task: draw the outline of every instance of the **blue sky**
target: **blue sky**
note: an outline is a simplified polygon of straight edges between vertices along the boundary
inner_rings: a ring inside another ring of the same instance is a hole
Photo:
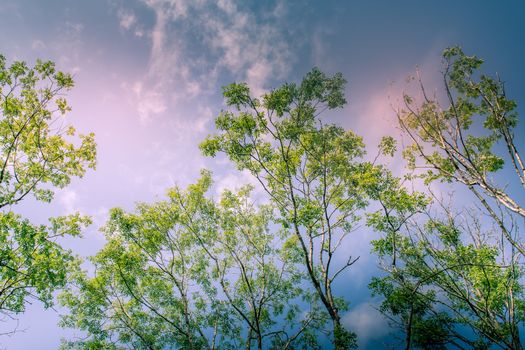
[[[248,175],[236,172],[224,159],[207,159],[201,156],[197,146],[213,129],[213,119],[223,107],[220,87],[233,81],[246,81],[255,93],[261,93],[286,81],[297,81],[315,65],[329,73],[342,72],[348,82],[347,91],[348,107],[325,118],[357,131],[372,148],[383,134],[397,134],[390,104],[395,105],[405,85],[404,78],[419,66],[428,85],[439,87],[440,52],[447,46],[460,45],[464,51],[485,58],[485,72],[498,72],[506,82],[507,94],[522,106],[525,102],[525,39],[525,4],[520,1],[319,1],[147,0],[137,1],[97,0],[85,1],[71,0],[53,1],[3,0],[0,4],[0,52],[10,60],[17,59],[33,62],[37,58],[55,60],[60,69],[74,73],[76,86],[69,96],[73,111],[68,118],[82,132],[95,131],[99,153],[97,169],[58,193],[53,204],[25,202],[16,209],[40,222],[50,216],[79,211],[93,216],[95,222],[82,238],[64,243],[83,256],[93,254],[105,243],[98,229],[104,222],[108,209],[117,206],[131,209],[136,201],[151,201],[162,196],[166,188],[175,184],[185,185],[196,179],[202,167],[214,170],[217,191],[252,181]],[[340,289],[348,291],[353,307],[345,319],[361,336],[361,345],[373,349],[384,334],[384,323],[373,310],[365,289],[376,261],[370,256],[363,256]],[[60,339],[74,333],[57,327],[58,315],[54,310],[44,311],[35,303],[19,319],[20,333],[0,339],[0,345],[9,349],[57,349]],[[349,249],[367,252],[371,232],[357,233]],[[11,327],[13,323],[0,323],[1,327]]]

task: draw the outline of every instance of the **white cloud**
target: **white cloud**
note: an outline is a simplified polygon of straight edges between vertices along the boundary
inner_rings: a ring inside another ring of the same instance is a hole
[[[33,41],[31,46],[33,50],[42,50],[47,48],[46,44],[42,41],[38,39]]]
[[[137,96],[138,98],[137,110],[140,118],[142,122],[146,122],[151,120],[152,116],[162,113],[167,109],[166,105],[162,94],[157,91],[153,90]]]
[[[140,81],[142,89],[139,94],[135,91],[136,107],[141,120],[149,120],[155,115],[196,98],[202,99],[215,94],[219,91],[217,84],[218,77],[223,73],[231,75],[236,81],[247,81],[255,94],[260,94],[272,79],[284,78],[290,69],[293,62],[290,44],[283,36],[278,22],[287,9],[282,1],[278,3],[273,10],[263,16],[257,16],[234,1],[230,0],[222,0],[216,3],[209,0],[190,1],[178,0],[143,0],[144,4],[152,9],[155,15],[155,24],[148,30],[142,29],[144,24],[130,10],[120,9],[117,14],[120,26],[124,29],[147,34],[151,44],[148,69]]]
[[[251,13],[241,10],[231,1],[220,1],[218,7],[227,14],[227,19],[207,13],[205,24],[210,34],[208,38],[211,47],[215,49],[220,55],[217,63],[231,72],[240,79],[248,81],[255,91],[261,91],[270,78],[282,78],[289,71],[292,62],[291,43],[287,42],[277,24],[272,21],[275,16],[266,21],[259,19]],[[278,16],[284,10],[280,9],[277,13]],[[283,7],[280,3],[277,7]]]
[[[73,190],[69,189],[65,189],[60,192],[59,197],[58,199],[63,208],[64,214],[67,215],[72,214],[78,211],[77,205],[78,201],[78,197],[77,193]]]
[[[387,321],[380,313],[377,309],[378,305],[366,302],[356,306],[343,317],[342,322],[348,329],[358,334],[358,343],[360,348],[367,348],[367,344],[374,340],[377,340],[385,336],[391,331]]]
[[[252,175],[248,171],[244,170],[244,171],[228,173],[222,176],[216,176],[217,180],[216,181],[216,193],[219,194],[225,190],[229,190],[234,191],[246,185],[250,184],[255,185],[255,181]]]
[[[145,32],[144,25],[140,23],[138,18],[134,11],[131,10],[124,7],[120,6],[116,12],[116,13],[120,28],[124,31],[133,33],[136,36],[140,38],[144,36]]]
[[[122,83],[120,87],[127,93],[128,101],[136,110],[141,122],[145,124],[152,120],[157,115],[161,114],[167,110],[167,106],[164,94],[160,92],[157,88],[144,87],[144,83],[141,81],[137,81],[130,85],[126,83]]]
[[[134,24],[136,24],[137,19],[133,12],[129,11],[125,9],[120,9],[117,13],[117,15],[119,19],[119,23],[122,28],[126,30],[130,30]]]
[[[262,62],[257,62],[248,69],[247,74],[247,83],[251,88],[252,93],[256,96],[260,96],[265,92],[263,88],[265,80],[272,74],[272,66],[268,62],[260,61]]]

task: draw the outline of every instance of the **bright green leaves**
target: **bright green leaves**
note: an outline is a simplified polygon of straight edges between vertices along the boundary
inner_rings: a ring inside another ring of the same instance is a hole
[[[394,138],[390,136],[386,136],[388,137],[382,137],[382,138],[379,144],[379,150],[382,155],[393,157],[395,152],[396,152],[397,148],[396,142]]]
[[[54,236],[80,236],[82,233],[82,229],[90,225],[91,225],[92,221],[90,217],[86,216],[82,216],[77,213],[72,215],[66,216],[48,218],[50,222],[49,229]]]
[[[221,145],[221,138],[217,137],[207,137],[199,146],[203,154],[207,156],[215,157],[218,152],[219,152]]]
[[[14,62],[7,68],[3,56],[0,76],[0,139],[0,207],[16,203],[30,193],[34,193],[37,199],[47,201],[52,197],[52,189],[42,186],[47,183],[60,188],[67,185],[73,176],[80,177],[84,175],[86,168],[95,168],[96,147],[93,134],[81,135],[75,140],[75,130],[70,127],[65,131],[58,127],[61,116],[54,116],[55,109],[62,116],[71,109],[62,94],[74,86],[71,75],[56,71],[53,63],[38,61],[34,68],[30,68],[23,62]]]
[[[259,99],[252,98],[247,84],[232,84],[222,89],[226,102],[234,111],[224,111],[215,119],[218,134],[207,138],[200,146],[204,154],[213,156],[222,151],[240,168],[248,170],[260,180],[272,200],[270,205],[255,207],[250,199],[250,187],[235,192],[225,191],[218,203],[208,198],[206,193],[212,184],[209,172],[204,172],[200,180],[186,189],[174,188],[168,191],[168,200],[150,205],[140,203],[133,214],[114,208],[105,229],[109,244],[91,260],[97,269],[94,278],[79,273],[75,280],[78,290],[64,293],[62,300],[72,313],[64,317],[64,325],[88,331],[89,336],[85,341],[66,343],[69,348],[99,344],[106,347],[115,338],[119,344],[141,348],[160,348],[171,346],[193,349],[218,346],[222,348],[256,347],[263,348],[317,347],[316,335],[332,318],[334,342],[337,349],[355,347],[355,334],[342,328],[340,312],[346,311],[347,301],[332,295],[331,283],[337,276],[357,260],[350,258],[344,266],[332,261],[332,256],[359,219],[358,212],[367,205],[367,187],[376,182],[381,169],[358,160],[365,153],[362,138],[335,125],[323,125],[317,117],[317,110],[339,108],[344,105],[344,80],[339,73],[330,78],[315,68],[300,84],[287,84],[266,94]],[[314,285],[313,291],[305,288],[306,278]],[[303,311],[301,306],[306,301],[311,311]],[[310,253],[306,246],[314,247],[320,251]],[[281,224],[277,234],[271,230]]]
[[[243,107],[251,103],[250,92],[249,88],[246,83],[234,83],[227,86],[223,87],[223,95],[225,98],[228,106],[235,106],[238,110]]]
[[[136,214],[129,214],[120,209],[114,209],[104,230],[107,236],[108,243],[92,260],[97,272],[94,278],[90,279],[85,274],[78,274],[72,281],[79,290],[64,292],[60,299],[62,304],[70,308],[70,314],[63,318],[63,326],[78,328],[87,331],[90,337],[84,341],[65,343],[64,348],[86,347],[95,342],[112,343],[114,337],[120,346],[161,349],[167,344],[180,344],[184,346],[194,340],[198,343],[199,339],[193,318],[182,324],[184,311],[187,306],[188,282],[200,276],[199,255],[193,254],[191,241],[182,234],[172,232],[173,226],[168,224],[173,213],[165,202],[155,206],[139,205]]]
[[[514,139],[517,122],[516,103],[506,97],[503,82],[477,72],[483,61],[475,56],[466,56],[459,47],[452,47],[443,52],[445,67],[443,74],[447,105],[440,104],[437,99],[427,96],[423,87],[423,102],[417,103],[409,96],[405,96],[405,109],[398,113],[400,124],[415,144],[406,149],[404,153],[412,167],[430,168],[426,173],[420,174],[429,182],[437,179],[460,182],[477,191],[476,185],[488,195],[512,211],[525,217],[525,210],[508,194],[502,189],[503,185],[498,185],[490,174],[501,170],[507,162],[513,169],[521,185],[525,186],[525,168]],[[503,144],[503,152],[498,148],[498,144]],[[421,164],[417,164],[416,159],[420,160]]]
[[[444,50],[443,56],[449,69],[448,76],[452,87],[458,90],[462,94],[475,98],[479,96],[479,93],[470,79],[475,71],[480,67],[483,61],[475,56],[466,56],[459,47],[452,47]]]
[[[266,109],[275,111],[278,117],[282,117],[286,113],[290,112],[290,106],[296,93],[296,86],[294,85],[286,84],[281,87],[272,91],[269,93],[263,96],[263,104]]]
[[[57,84],[59,88],[64,88],[69,89],[73,87],[74,83],[71,75],[61,72],[57,72],[55,76],[54,77],[56,80]]]
[[[425,223],[420,223],[421,219],[411,221],[397,231],[387,229],[384,237],[372,243],[388,275],[380,278],[374,278],[370,285],[372,292],[385,298],[381,305],[381,310],[399,325],[406,335],[405,342],[410,346],[421,348],[444,348],[451,344],[471,347],[494,344],[506,348],[513,348],[517,338],[516,331],[524,316],[517,307],[523,299],[523,289],[520,283],[523,271],[511,262],[507,263],[497,241],[493,244],[486,242],[488,234],[474,221],[464,221],[458,216],[445,209],[446,218],[439,218],[436,214],[428,217]],[[375,219],[375,228],[384,229],[388,225],[376,225],[390,219],[387,211],[383,221]],[[467,337],[462,327],[470,328],[473,334]]]
[[[426,230],[436,236],[443,242],[444,246],[449,247],[457,247],[461,242],[460,238],[461,232],[458,227],[452,225],[448,225],[436,220],[429,220],[426,224]]]
[[[233,84],[223,89],[227,105],[235,107],[234,111],[223,111],[216,119],[217,134],[207,138],[200,146],[204,154],[214,156],[221,151],[240,169],[249,171],[261,184],[279,213],[276,222],[280,223],[285,235],[284,256],[296,262],[302,262],[302,268],[308,277],[317,300],[323,306],[326,317],[333,321],[332,338],[336,349],[345,349],[356,346],[355,335],[342,327],[340,313],[347,302],[333,295],[331,286],[335,279],[357,261],[346,252],[341,256],[339,249],[346,243],[346,239],[361,219],[362,212],[367,206],[371,190],[385,170],[361,159],[365,153],[364,141],[353,132],[332,124],[325,124],[318,116],[321,111],[343,107],[346,102],[344,95],[345,81],[340,73],[329,77],[315,67],[299,84],[289,83],[271,91],[258,99],[251,97],[249,89],[243,84]],[[383,146],[384,152],[390,154],[394,152],[395,144],[392,139],[387,139]],[[347,263],[334,263],[336,256]]]
[[[92,260],[96,272],[93,278],[79,272],[72,281],[79,289],[64,292],[60,300],[71,312],[63,317],[62,325],[87,331],[88,336],[85,340],[65,342],[64,348],[85,348],[95,344],[108,344],[114,342],[117,346],[150,349],[177,347],[188,349],[218,348],[223,349],[252,348],[282,349],[293,344],[300,347],[308,341],[313,328],[320,326],[316,313],[300,312],[299,305],[304,292],[301,287],[303,277],[287,254],[279,237],[268,229],[274,212],[270,206],[255,207],[250,199],[251,187],[244,187],[237,192],[225,191],[217,203],[205,196],[212,184],[211,174],[204,170],[200,179],[186,189],[175,188],[169,189],[167,200],[151,204],[139,204],[133,214],[114,208],[104,229],[109,243]],[[282,323],[283,317],[289,321]]]
[[[90,223],[88,218],[77,216],[52,218],[50,227],[33,225],[28,221],[12,213],[0,213],[0,279],[2,283],[0,290],[0,313],[22,313],[28,300],[34,298],[39,300],[47,307],[51,306],[53,301],[52,294],[55,290],[65,286],[67,279],[67,274],[73,263],[74,257],[70,251],[62,249],[60,245],[56,242],[57,238],[66,235],[78,235],[85,226]]]
[[[426,184],[436,180],[463,184],[472,192],[488,215],[481,221],[482,213],[469,210],[454,213],[438,199],[439,210],[431,212],[424,200],[419,200],[413,195],[401,196],[399,202],[391,200],[383,205],[383,210],[369,216],[369,224],[386,235],[372,243],[382,262],[382,266],[388,273],[386,277],[374,279],[370,286],[374,292],[385,297],[381,310],[399,323],[405,334],[406,347],[435,348],[446,348],[450,346],[474,348],[488,348],[494,345],[504,348],[522,348],[518,330],[524,322],[521,260],[525,254],[514,224],[514,214],[525,216],[525,210],[513,198],[520,194],[505,191],[513,171],[521,185],[525,186],[525,169],[514,138],[514,129],[517,124],[516,103],[506,97],[503,82],[477,72],[483,61],[475,56],[466,56],[459,47],[445,49],[443,75],[445,104],[427,94],[420,80],[421,100],[404,95],[405,106],[398,114],[400,125],[413,142],[402,151],[410,170],[423,169],[414,176],[423,178]],[[513,168],[505,173],[505,184],[498,185],[496,172],[509,165]],[[461,327],[471,328],[473,334],[466,337],[460,332]],[[423,217],[407,219],[418,213],[425,213]]]
[[[32,69],[25,62],[17,61],[8,66],[4,57],[0,55],[0,209],[17,204],[30,194],[40,201],[48,202],[52,200],[55,187],[63,188],[70,183],[72,177],[82,177],[87,168],[95,168],[96,147],[93,134],[77,136],[73,126],[63,127],[62,117],[71,109],[63,95],[74,85],[71,75],[56,71],[54,63],[38,60]],[[41,301],[46,308],[53,304],[53,292],[65,286],[68,274],[75,269],[76,262],[72,253],[59,245],[58,240],[66,236],[79,236],[84,228],[91,223],[90,219],[77,214],[64,217],[49,218],[49,225],[34,225],[29,221],[11,212],[0,212],[0,312],[9,315],[23,312],[27,303],[34,299]]]

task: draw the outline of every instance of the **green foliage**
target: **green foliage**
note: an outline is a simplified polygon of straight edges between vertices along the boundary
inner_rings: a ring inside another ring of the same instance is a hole
[[[370,286],[375,293],[386,296],[381,310],[398,322],[405,332],[407,347],[440,348],[451,346],[484,349],[492,347],[522,349],[519,332],[523,324],[523,259],[525,252],[515,221],[517,216],[525,217],[525,209],[516,201],[525,185],[525,168],[515,140],[515,130],[518,120],[515,102],[507,98],[503,82],[478,72],[484,61],[474,56],[466,56],[458,46],[443,51],[444,68],[443,73],[445,104],[427,95],[424,86],[420,80],[421,101],[405,94],[405,107],[398,112],[400,125],[413,143],[403,151],[410,170],[426,169],[418,174],[428,184],[436,180],[465,185],[487,214],[480,224],[481,212],[473,211],[463,219],[441,203],[444,218],[426,211],[426,218],[415,220],[404,226],[396,226],[396,220],[390,220],[388,209],[371,217],[371,225],[385,233],[384,237],[374,242],[374,249],[382,259],[387,276],[373,281]],[[513,192],[506,191],[506,186],[517,179],[521,185]],[[497,174],[507,166],[502,185],[498,183]],[[466,328],[474,332],[472,337],[465,336],[462,332]]]
[[[397,149],[396,142],[394,138],[390,136],[386,137],[383,137],[379,145],[379,149],[381,153],[381,154],[386,155],[393,157]]]
[[[218,134],[208,137],[200,146],[205,155],[214,156],[221,151],[240,169],[248,170],[261,184],[280,214],[277,219],[286,233],[285,247],[288,255],[297,262],[301,262],[316,294],[333,324],[332,337],[336,349],[346,349],[357,346],[355,334],[344,329],[340,322],[341,314],[347,307],[347,300],[333,296],[332,285],[333,281],[358,260],[343,249],[350,233],[355,229],[368,205],[368,200],[384,190],[388,191],[388,184],[382,184],[382,178],[389,175],[387,169],[362,160],[365,153],[365,146],[362,139],[353,132],[336,125],[323,123],[319,116],[322,111],[343,107],[346,102],[344,95],[345,81],[339,73],[330,77],[315,68],[304,77],[300,84],[287,83],[257,99],[250,96],[250,91],[246,84],[231,84],[223,90],[227,106],[234,107],[234,111],[223,111],[216,119]],[[380,146],[381,153],[391,155],[396,151],[394,138],[384,138]]]
[[[81,135],[75,139],[75,128],[63,126],[62,119],[70,109],[63,94],[74,86],[71,75],[56,71],[53,63],[38,61],[32,69],[25,62],[17,61],[8,66],[4,56],[0,55],[0,209],[0,299],[0,312],[11,317],[24,311],[27,303],[32,299],[40,300],[46,308],[53,304],[53,292],[65,286],[68,272],[76,263],[71,251],[63,249],[57,241],[63,236],[78,236],[83,228],[91,222],[88,218],[77,215],[49,218],[49,225],[36,225],[7,210],[30,194],[40,201],[48,202],[52,200],[54,187],[62,188],[68,184],[72,177],[81,177],[87,168],[94,168],[96,151],[93,134]]]
[[[334,327],[334,345],[336,349],[348,349],[354,347],[356,343],[357,339],[357,335],[354,333],[347,330],[340,324],[336,324]]]
[[[519,195],[506,192],[507,179],[500,185],[492,174],[502,170],[507,162],[510,171],[514,172],[523,189],[525,185],[525,166],[515,141],[515,129],[518,119],[515,101],[507,98],[503,82],[478,72],[483,61],[475,56],[466,56],[459,47],[452,47],[442,52],[445,65],[443,75],[446,105],[441,104],[437,99],[428,97],[420,81],[423,99],[420,103],[410,96],[404,96],[405,107],[399,111],[398,116],[402,128],[413,141],[413,145],[403,151],[412,169],[419,167],[429,169],[420,175],[428,182],[436,180],[460,182],[465,185],[478,196],[486,195],[494,199],[494,204],[502,205],[512,212],[525,217],[525,210],[516,199]],[[489,202],[482,202],[490,215],[494,215]],[[515,247],[525,252],[519,244],[513,243]],[[509,241],[513,241],[512,237],[506,236]]]
[[[69,250],[65,250],[56,242],[57,238],[67,235],[78,235],[83,227],[90,223],[89,219],[78,215],[66,217],[53,218],[50,227],[33,225],[27,219],[23,219],[18,215],[10,213],[0,213],[0,280],[2,284],[0,288],[0,311],[5,314],[16,314],[24,311],[28,298],[35,298],[41,301],[45,307],[51,306],[53,301],[52,292],[65,285],[68,271],[74,262],[73,256]]]
[[[372,292],[385,298],[381,306],[381,311],[398,324],[406,335],[406,344],[420,348],[446,348],[450,345],[483,349],[491,344],[506,348],[515,348],[519,341],[517,325],[523,322],[523,289],[520,281],[523,276],[523,269],[513,263],[513,256],[508,264],[497,242],[491,244],[484,242],[482,228],[474,222],[461,223],[459,217],[446,210],[447,216],[442,220],[435,214],[428,216],[426,222],[413,221],[405,226],[405,230],[390,224],[391,220],[386,213],[380,218],[372,220],[373,226],[387,234],[383,238],[373,241],[373,249],[379,256],[388,275],[380,278],[374,278],[370,285]],[[474,335],[470,337],[465,335],[465,328],[470,328]],[[463,234],[468,226],[472,242]]]
[[[0,55],[0,174],[0,208],[17,203],[31,192],[38,200],[51,201],[53,192],[52,186],[61,188],[69,184],[72,176],[81,177],[87,168],[95,168],[96,149],[93,134],[79,135],[80,145],[74,146],[75,129],[70,126],[64,126],[62,119],[70,108],[62,94],[73,87],[71,75],[56,71],[53,63],[38,61],[32,69],[23,62],[17,61],[8,66],[4,57]]]
[[[185,190],[174,188],[168,191],[168,200],[152,204],[139,204],[135,213],[127,213],[120,209],[113,209],[104,231],[109,242],[92,260],[96,271],[93,278],[83,271],[74,276],[73,283],[78,288],[63,292],[59,299],[71,311],[62,318],[62,326],[81,329],[88,334],[85,340],[63,342],[63,348],[87,348],[112,344],[117,348],[160,349],[171,347],[189,349],[215,348],[219,349],[258,348],[287,349],[298,348],[316,348],[312,335],[320,321],[313,302],[311,312],[303,312],[298,305],[302,299],[308,297],[301,287],[303,277],[282,251],[281,242],[268,228],[272,215],[272,207],[262,206],[256,210],[250,200],[251,188],[245,187],[236,192],[224,191],[218,204],[205,196],[212,183],[210,172],[204,172],[199,181]]]
[[[108,243],[91,261],[96,270],[91,274],[76,269],[70,280],[76,288],[64,292],[59,299],[69,310],[61,325],[85,331],[85,339],[63,342],[63,349],[162,349],[169,348],[202,349],[270,348],[275,349],[320,348],[316,338],[323,332],[330,335],[335,350],[357,347],[357,335],[342,325],[342,314],[348,310],[348,300],[333,291],[334,282],[358,260],[348,252],[348,237],[362,221],[383,235],[372,242],[372,250],[379,258],[384,275],[373,278],[369,286],[373,294],[384,298],[379,310],[401,329],[406,349],[489,348],[521,348],[519,331],[524,319],[523,271],[520,258],[524,251],[503,214],[499,215],[487,201],[488,196],[518,215],[525,216],[524,209],[490,177],[505,166],[504,157],[496,152],[498,143],[503,143],[519,180],[525,185],[524,167],[514,142],[513,128],[517,125],[516,103],[506,98],[502,82],[476,73],[483,61],[465,55],[458,47],[444,51],[446,108],[423,92],[423,101],[404,95],[405,109],[398,113],[400,124],[414,142],[402,151],[411,171],[422,166],[426,170],[418,174],[427,186],[434,180],[463,183],[475,194],[497,225],[480,225],[474,212],[465,219],[441,203],[440,214],[431,211],[431,199],[423,193],[407,190],[403,182],[376,161],[380,155],[393,157],[398,149],[394,137],[384,137],[379,144],[379,154],[373,162],[364,161],[365,146],[361,137],[337,125],[325,123],[319,116],[322,111],[344,107],[344,78],[339,74],[329,77],[316,68],[306,75],[300,84],[288,83],[255,99],[246,83],[235,83],[222,88],[228,109],[220,113],[215,120],[217,134],[208,137],[199,147],[206,156],[224,153],[239,169],[249,171],[269,196],[270,204],[255,206],[250,199],[252,187],[244,187],[235,192],[225,191],[217,202],[206,196],[212,185],[211,173],[204,171],[199,181],[185,189],[171,188],[166,201],[138,205],[134,213],[114,208],[104,230]],[[36,189],[35,194],[42,200],[51,198],[52,193]],[[55,100],[58,112],[69,110],[64,100]],[[55,75],[64,87],[71,85],[66,76]],[[12,74],[23,74],[24,67],[15,67]],[[63,218],[52,223],[68,224]]]

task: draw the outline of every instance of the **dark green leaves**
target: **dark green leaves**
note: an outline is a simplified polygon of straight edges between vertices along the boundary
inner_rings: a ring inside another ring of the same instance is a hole
[[[327,77],[326,74],[321,71],[317,68],[315,68],[305,76],[300,86],[300,94],[304,101],[313,101],[318,100],[326,104],[331,109],[343,107],[346,103],[346,100],[344,96],[344,89],[346,82],[341,73],[337,73],[332,77]]]

